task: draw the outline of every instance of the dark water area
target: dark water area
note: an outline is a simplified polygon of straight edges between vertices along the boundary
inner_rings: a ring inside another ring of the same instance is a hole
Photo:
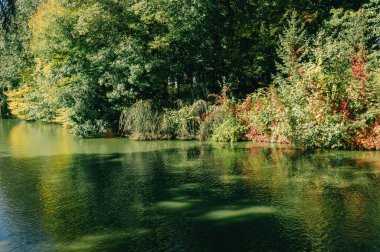
[[[0,251],[380,251],[380,153],[372,152],[324,151],[307,152],[283,145],[260,145],[251,143],[221,144],[205,142],[140,142],[123,139],[80,139],[72,136],[59,126],[10,120],[0,120]]]

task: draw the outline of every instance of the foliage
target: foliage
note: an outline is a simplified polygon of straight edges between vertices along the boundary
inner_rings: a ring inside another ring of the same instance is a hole
[[[160,110],[154,107],[152,101],[141,100],[137,102],[130,107],[125,109],[121,115],[119,128],[122,135],[127,135],[134,139],[144,140],[165,139],[173,139],[173,138],[185,140],[198,139],[201,126],[204,120],[205,115],[209,112],[209,106],[205,101],[201,100],[197,101],[191,105],[187,105],[182,101],[178,101],[177,109],[170,109]]]
[[[62,124],[76,135],[87,137],[100,136],[110,130],[138,139],[212,139],[216,141],[229,141],[248,140],[260,142],[294,143],[309,148],[351,148],[378,149],[380,114],[380,53],[379,46],[380,28],[379,1],[282,1],[277,0],[239,1],[136,0],[116,1],[19,0],[15,1],[0,1],[0,15],[4,26],[0,30],[0,117],[14,116],[22,119],[44,121]],[[205,102],[213,97],[214,102]]]
[[[221,124],[216,126],[212,137],[213,140],[223,142],[229,142],[227,141],[235,142],[239,140],[241,140],[241,138],[245,130],[245,127],[236,118],[232,117],[229,117],[225,119],[224,120]]]
[[[1,64],[0,71],[0,118],[6,118],[10,117],[10,113],[7,107],[7,100],[5,94],[8,90],[19,87],[20,84],[25,77],[29,72],[33,61],[29,51],[30,33],[28,29],[28,23],[29,19],[34,13],[39,1],[37,0],[20,0],[16,1],[0,1],[0,20],[2,23],[2,27],[0,24],[0,60]]]
[[[143,140],[147,140],[160,139],[161,135],[160,134],[162,121],[163,119],[161,114],[155,109],[154,109],[151,101],[138,101],[130,107],[125,109],[122,113],[120,120],[120,130],[123,135],[128,135],[135,139]],[[171,123],[165,120],[165,126],[169,129]]]
[[[119,127],[122,135],[128,136],[134,139],[144,140],[163,139],[176,139],[187,140],[196,139],[203,140],[212,139],[216,141],[236,141],[244,139],[245,126],[235,115],[235,108],[236,104],[233,99],[227,97],[228,88],[225,86],[221,95],[211,95],[216,98],[215,104],[211,105],[203,100],[199,100],[190,105],[182,101],[177,101],[177,107],[173,109],[158,110],[151,101],[139,101],[124,110],[120,119],[120,123]]]
[[[14,15],[16,7],[15,0],[4,0],[0,1],[0,24],[2,28],[6,31],[9,31],[11,24],[11,20],[13,15]]]
[[[290,143],[287,137],[287,132],[289,132],[289,119],[287,115],[288,109],[283,103],[283,102],[279,97],[279,92],[273,85],[266,89],[261,89],[251,95],[240,105],[239,112],[239,117],[244,121],[248,128],[246,135],[247,139],[257,142],[278,143]]]
[[[288,28],[280,38],[279,56],[282,60],[278,67],[279,72],[275,79],[276,91],[265,91],[264,97],[272,96],[263,100],[270,104],[262,106],[256,114],[259,118],[250,118],[254,123],[256,134],[269,131],[269,136],[273,137],[277,124],[269,123],[263,120],[262,114],[267,114],[271,121],[279,117],[283,124],[278,130],[281,134],[296,144],[309,148],[352,148],[377,149],[377,136],[376,129],[380,114],[379,107],[378,84],[378,42],[375,42],[378,37],[378,33],[374,32],[378,18],[377,12],[373,9],[361,9],[357,11],[345,11],[341,9],[333,10],[331,19],[326,21],[321,29],[313,39],[313,43],[308,43],[303,30],[294,27],[303,27],[293,13],[289,21]],[[279,105],[283,109],[276,109]],[[272,97],[274,92],[277,97]]]
[[[205,100],[199,100],[190,105],[182,104],[178,104],[178,110],[171,110],[169,116],[174,123],[175,131],[174,130],[176,139],[181,139],[185,140],[194,139],[206,138],[205,136],[201,137],[200,134],[201,125],[202,125],[207,114],[210,112],[211,106],[209,106]]]

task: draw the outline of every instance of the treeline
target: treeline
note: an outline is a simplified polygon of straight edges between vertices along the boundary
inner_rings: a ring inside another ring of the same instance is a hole
[[[270,142],[294,142],[310,147],[354,148],[378,148],[377,134],[379,93],[379,1],[269,0],[231,0],[227,1],[191,0],[128,0],[122,1],[100,0],[81,1],[73,0],[20,0],[0,2],[8,8],[0,7],[3,26],[0,39],[0,117],[14,116],[25,119],[60,123],[79,136],[99,136],[108,130],[118,131],[122,134],[148,139],[171,138],[191,139],[196,138],[226,141],[247,139]]]

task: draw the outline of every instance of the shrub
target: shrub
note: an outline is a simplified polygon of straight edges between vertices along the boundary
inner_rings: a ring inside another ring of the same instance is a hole
[[[367,9],[353,11],[333,10],[331,19],[326,22],[314,38],[308,37],[300,18],[293,12],[289,21],[288,28],[280,38],[278,52],[279,60],[277,64],[278,72],[272,85],[265,89],[259,89],[241,103],[230,97],[227,85],[223,87],[221,94],[213,94],[209,96],[215,99],[214,105],[210,105],[203,101],[199,101],[191,105],[179,103],[177,108],[159,113],[149,107],[136,112],[142,116],[126,114],[121,118],[127,123],[123,126],[124,132],[132,135],[143,131],[149,134],[167,135],[181,139],[211,139],[215,141],[228,141],[249,140],[259,142],[294,143],[305,148],[362,149],[380,149],[380,97],[379,92],[380,86],[378,10],[368,5]],[[145,123],[162,126],[145,127]],[[126,111],[134,111],[134,106]]]
[[[235,142],[242,139],[246,130],[246,127],[237,119],[233,117],[228,117],[224,119],[222,123],[216,126],[213,133],[212,138],[214,141],[225,142]]]
[[[94,121],[87,121],[83,123],[79,124],[77,124],[74,126],[70,128],[70,131],[74,133],[76,135],[82,137],[99,137],[104,135],[107,131],[110,128],[108,123],[103,120],[96,120]]]
[[[160,139],[161,124],[162,118],[161,114],[155,109],[153,107],[151,101],[138,101],[130,107],[125,109],[121,114],[119,126],[119,130],[122,135],[127,135],[134,139],[143,140],[147,140]],[[171,128],[168,124],[167,129]]]
[[[199,100],[190,105],[183,104],[182,102],[178,102],[178,110],[172,110],[170,113],[176,126],[175,134],[177,139],[181,139],[185,140],[192,139],[200,139],[200,130],[203,119],[206,114],[209,113],[210,107],[205,100]]]
[[[280,143],[290,143],[285,134],[289,131],[289,124],[287,116],[287,109],[279,98],[277,89],[273,85],[266,89],[260,89],[255,93],[250,95],[239,107],[238,117],[242,120],[247,127],[246,137],[247,139],[255,142]]]
[[[122,135],[128,136],[134,139],[144,140],[165,139],[170,139],[175,138],[184,140],[199,139],[199,136],[201,125],[205,116],[209,112],[210,106],[205,101],[200,100],[190,105],[186,104],[181,101],[177,101],[177,109],[171,109],[159,110],[154,108],[151,101],[139,101],[130,107],[125,109],[120,117],[119,130]]]

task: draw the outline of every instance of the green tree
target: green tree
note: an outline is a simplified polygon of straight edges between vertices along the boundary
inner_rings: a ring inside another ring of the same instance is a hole
[[[0,29],[0,60],[1,64],[0,71],[0,118],[9,117],[10,113],[7,107],[7,101],[4,93],[8,90],[18,87],[23,78],[26,78],[33,63],[33,59],[30,54],[29,49],[30,33],[28,27],[28,22],[30,17],[34,12],[38,4],[39,0],[20,0],[16,1],[0,1],[0,16],[2,19],[3,25]]]

